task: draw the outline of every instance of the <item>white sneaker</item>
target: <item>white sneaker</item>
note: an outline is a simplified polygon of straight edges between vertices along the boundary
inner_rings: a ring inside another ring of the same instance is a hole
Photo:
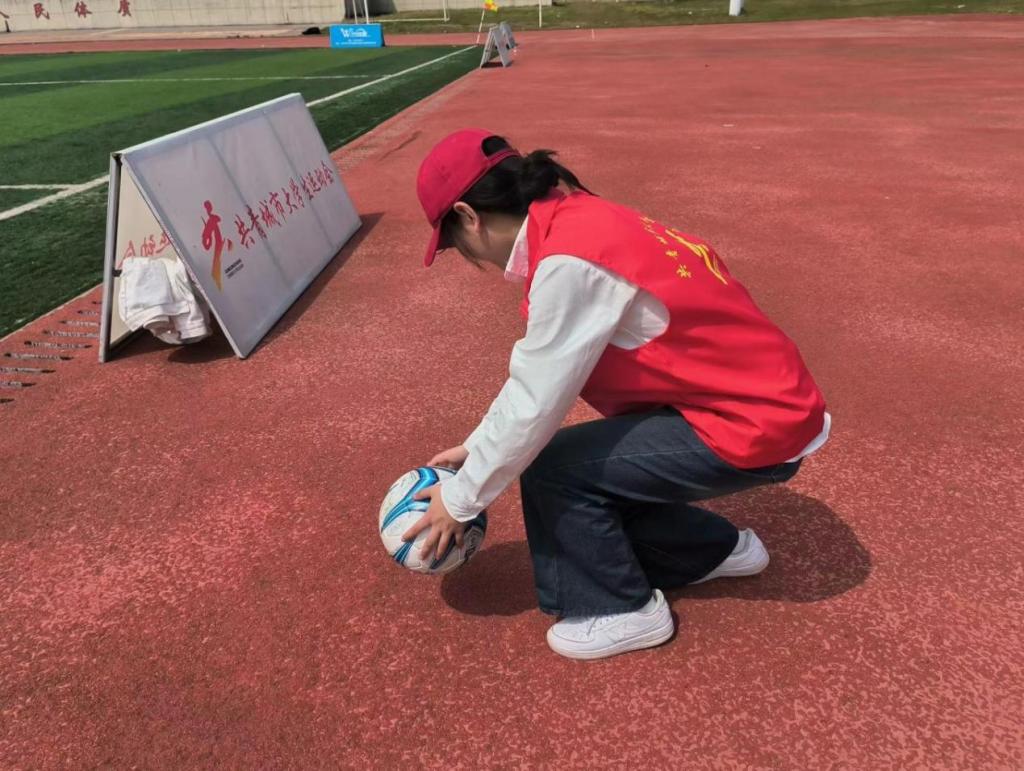
[[[755,575],[765,570],[769,563],[769,556],[763,544],[752,529],[740,530],[738,543],[728,557],[717,567],[702,578],[689,583],[698,584],[720,577],[737,577]]]
[[[661,591],[656,589],[647,605],[637,611],[611,615],[587,617],[570,617],[556,623],[547,631],[547,641],[552,650],[564,656],[575,659],[599,659],[631,651],[660,645],[673,635],[674,625],[670,610]]]

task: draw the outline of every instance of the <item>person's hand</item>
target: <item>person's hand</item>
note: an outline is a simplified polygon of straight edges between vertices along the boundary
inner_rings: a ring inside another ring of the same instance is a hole
[[[424,530],[430,529],[430,533],[423,543],[420,553],[421,560],[426,560],[433,549],[438,560],[444,554],[452,539],[462,548],[466,524],[456,520],[448,513],[441,496],[441,485],[437,484],[414,495],[415,500],[430,499],[429,509],[402,537],[403,541],[412,541]]]
[[[466,447],[460,445],[444,451],[436,455],[429,461],[428,465],[451,468],[457,470],[464,464],[468,456],[469,452]]]

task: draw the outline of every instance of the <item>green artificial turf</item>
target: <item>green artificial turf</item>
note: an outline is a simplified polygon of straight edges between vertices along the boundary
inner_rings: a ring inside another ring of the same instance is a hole
[[[31,190],[17,189],[12,190],[0,188],[0,212],[60,191],[56,188],[52,189],[29,189]]]

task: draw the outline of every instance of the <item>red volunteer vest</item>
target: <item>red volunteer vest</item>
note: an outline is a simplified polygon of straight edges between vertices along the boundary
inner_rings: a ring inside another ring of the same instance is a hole
[[[553,254],[568,254],[591,261],[628,280],[658,298],[669,310],[669,324],[664,334],[633,351],[608,345],[581,393],[582,398],[603,415],[610,416],[668,406],[677,409],[714,453],[738,468],[757,468],[784,462],[800,453],[823,429],[825,402],[793,342],[759,310],[750,296],[707,243],[659,223],[632,210],[578,191],[568,196],[559,193],[531,205],[528,218],[529,268],[522,310],[527,318],[529,290],[540,261]]]

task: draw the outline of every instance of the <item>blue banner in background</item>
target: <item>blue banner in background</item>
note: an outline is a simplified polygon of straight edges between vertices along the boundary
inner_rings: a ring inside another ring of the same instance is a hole
[[[383,29],[381,24],[377,23],[357,24],[335,25],[330,26],[330,48],[372,48],[384,46]]]

